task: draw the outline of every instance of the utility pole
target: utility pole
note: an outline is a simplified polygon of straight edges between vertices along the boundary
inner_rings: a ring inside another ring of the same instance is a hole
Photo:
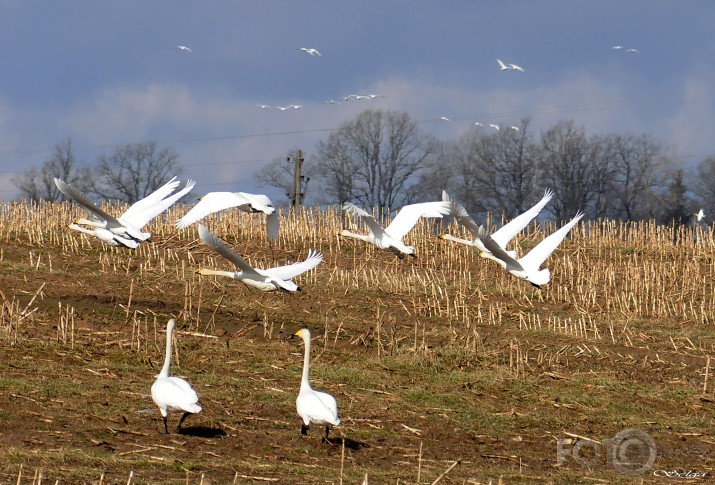
[[[302,176],[301,171],[303,160],[302,150],[298,149],[294,158],[295,167],[294,172],[294,182],[292,198],[291,205],[295,207],[302,205]]]

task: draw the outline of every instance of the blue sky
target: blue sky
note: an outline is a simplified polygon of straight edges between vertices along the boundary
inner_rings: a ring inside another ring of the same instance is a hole
[[[715,30],[715,2],[650,0],[590,1],[564,0],[542,1],[312,1],[46,1],[0,0],[0,56],[3,68],[0,77],[0,199],[18,196],[11,179],[17,172],[48,159],[55,144],[71,137],[78,160],[92,165],[99,154],[119,145],[154,140],[176,149],[185,168],[183,177],[197,180],[196,193],[223,190],[271,193],[254,185],[253,174],[259,167],[299,146],[309,156],[330,131],[366,108],[404,110],[442,140],[456,139],[476,122],[514,124],[527,115],[538,132],[560,119],[573,119],[589,133],[628,132],[649,134],[669,147],[674,160],[687,166],[715,153]],[[385,95],[374,100],[329,105],[323,102],[353,93]],[[526,72],[498,71],[496,58],[522,66]],[[282,112],[257,108],[258,103],[278,106],[301,104],[301,109]],[[316,47],[323,56],[311,57],[296,48]],[[638,54],[611,50],[614,45],[638,49]],[[179,44],[191,47],[191,54],[174,49]]]

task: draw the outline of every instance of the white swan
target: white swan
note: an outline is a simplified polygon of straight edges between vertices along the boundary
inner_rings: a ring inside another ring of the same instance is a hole
[[[190,52],[188,53],[194,52],[189,47],[181,45],[177,45],[176,48],[177,49],[183,52]]]
[[[239,192],[211,192],[200,198],[202,199],[185,215],[176,223],[176,228],[184,228],[212,213],[230,208],[235,207],[244,212],[252,213],[263,212],[266,216],[266,228],[269,241],[274,241],[278,238],[279,230],[279,216],[278,212],[268,197],[264,195]]]
[[[451,213],[458,223],[466,227],[475,239],[470,241],[465,239],[455,237],[448,234],[442,234],[440,238],[467,245],[471,245],[477,248],[481,257],[492,260],[505,267],[506,263],[502,260],[492,255],[479,238],[480,227],[476,223],[469,215],[465,208],[460,204],[452,200],[446,191],[443,191],[442,196],[443,200],[451,202]],[[504,250],[512,257],[516,257],[516,252],[512,250],[507,250],[506,248],[510,241],[530,223],[553,197],[553,192],[547,189],[544,195],[540,201],[528,210],[513,219],[492,234],[491,235],[492,239]]]
[[[210,249],[231,262],[240,270],[239,272],[204,269],[199,269],[199,273],[203,275],[213,275],[230,277],[262,291],[268,291],[283,290],[289,292],[293,292],[302,290],[291,279],[317,266],[323,260],[323,255],[314,251],[309,251],[306,260],[289,265],[271,268],[265,270],[254,268],[232,250],[222,241],[202,225],[198,225],[198,230],[200,238]]]
[[[123,237],[120,235],[115,234],[109,230],[102,227],[96,227],[93,229],[88,229],[79,225],[75,222],[68,225],[68,228],[97,238],[104,243],[110,246],[117,247],[125,247],[130,249],[134,249],[139,246],[139,241],[130,237]],[[98,224],[94,221],[90,221],[83,219],[78,219],[78,221],[85,221],[92,224],[89,225]]]
[[[697,222],[701,222],[705,216],[704,212],[705,211],[701,208],[695,215]]]
[[[297,49],[298,50],[302,51],[312,56],[321,56],[321,54],[317,49],[313,48],[308,48],[302,47]]]
[[[336,401],[334,397],[327,393],[313,390],[310,385],[309,378],[311,337],[310,332],[307,328],[303,328],[293,335],[301,337],[305,345],[304,358],[301,383],[299,393],[296,399],[296,407],[298,415],[302,418],[301,434],[306,436],[311,423],[318,425],[325,425],[325,439],[328,440],[329,428],[330,425],[336,426],[340,424],[340,420],[338,416],[338,409]]]
[[[152,399],[159,408],[162,415],[166,433],[169,434],[168,427],[168,412],[183,411],[183,414],[178,424],[177,430],[180,431],[181,426],[186,418],[191,414],[199,413],[202,409],[198,402],[199,400],[198,396],[194,390],[188,382],[182,378],[169,376],[169,370],[171,362],[172,340],[172,335],[175,324],[175,319],[171,318],[168,322],[166,332],[166,349],[164,365],[161,370],[151,388]]]
[[[497,59],[497,60],[500,70],[514,70],[524,72],[523,68],[517,65],[513,64],[509,64],[505,63],[499,59]]]
[[[58,178],[54,179],[55,184],[62,193],[73,200],[93,216],[93,220],[82,218],[77,219],[69,228],[97,237],[104,242],[115,247],[120,245],[133,248],[138,246],[138,242],[151,238],[151,233],[141,231],[141,228],[193,189],[195,182],[190,179],[181,191],[171,195],[180,183],[174,176],[170,181],[146,197],[134,203],[117,219],[93,203],[82,193]],[[82,230],[78,224],[93,226],[95,230]],[[110,238],[103,229],[118,237]],[[134,240],[137,244],[126,243],[130,240]]]
[[[351,203],[347,202],[343,205],[343,210],[362,219],[367,225],[370,233],[366,235],[356,234],[343,229],[338,235],[359,239],[372,244],[381,249],[389,250],[402,259],[405,254],[415,257],[415,248],[404,244],[402,239],[415,225],[421,217],[432,217],[439,218],[450,213],[450,203],[445,201],[412,204],[405,206],[401,209],[389,225],[384,229],[369,213]]]
[[[489,124],[489,127],[493,128],[498,131],[500,130],[500,126],[497,124]]]
[[[560,244],[571,229],[580,221],[584,214],[579,212],[573,219],[542,241],[528,253],[517,260],[506,252],[492,237],[487,234],[483,227],[479,227],[479,237],[483,244],[491,253],[495,257],[502,260],[507,271],[516,277],[530,282],[533,286],[540,287],[550,282],[550,271],[546,269],[540,270],[541,265]]]

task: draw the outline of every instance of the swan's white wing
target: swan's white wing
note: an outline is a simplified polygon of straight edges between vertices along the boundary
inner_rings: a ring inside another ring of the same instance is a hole
[[[506,252],[491,236],[487,234],[483,226],[480,226],[478,230],[478,237],[484,246],[494,257],[503,261],[506,265],[507,270],[523,271],[522,264]]]
[[[58,178],[55,178],[54,181],[59,190],[65,195],[72,199],[81,206],[93,216],[98,219],[105,220],[108,226],[122,227],[122,225],[117,219],[100,208],[92,202],[82,193]]]
[[[200,239],[211,249],[215,252],[234,264],[238,268],[243,272],[256,273],[253,267],[248,264],[244,259],[229,248],[226,244],[213,234],[203,225],[199,224],[198,229]]]
[[[201,200],[185,215],[176,224],[176,228],[184,228],[210,214],[233,207],[238,207],[244,210],[248,210],[250,202],[242,193],[222,192],[210,192],[201,198]]]
[[[365,222],[369,229],[376,239],[381,239],[385,232],[381,225],[368,213],[364,210],[349,202],[345,202],[343,206],[343,210],[353,215],[361,218]]]
[[[303,261],[287,265],[264,270],[264,272],[280,280],[289,280],[317,266],[323,259],[323,254],[310,250],[307,258]]]
[[[500,69],[503,70],[504,70],[508,69],[507,65],[503,63],[500,59],[497,59],[498,64]]]
[[[553,197],[553,192],[547,189],[544,196],[538,203],[528,210],[510,221],[490,236],[503,248],[506,249],[507,244],[533,220],[540,212],[543,208]]]
[[[179,186],[180,182],[174,176],[170,181],[165,184],[144,198],[131,205],[121,216],[124,220],[128,220],[135,215],[153,207],[166,197],[167,197]],[[141,225],[136,227],[141,228]]]
[[[572,220],[543,240],[528,253],[519,260],[522,266],[526,268],[537,270],[541,265],[551,254],[563,240],[570,230],[580,221],[584,214],[579,212]]]
[[[310,390],[300,392],[296,400],[296,406],[298,414],[302,417],[307,418],[311,422],[318,424],[328,424],[338,425],[340,422],[338,415],[337,403],[333,396],[329,394],[309,389]]]
[[[460,224],[467,228],[474,237],[478,237],[478,233],[479,227],[462,205],[452,200],[446,191],[443,191],[442,197],[444,201],[450,202],[450,211],[452,215],[458,222]]]
[[[196,182],[192,180],[189,180],[184,188],[178,192],[161,200],[156,201],[153,205],[146,206],[143,210],[134,212],[127,217],[126,212],[122,219],[129,222],[135,227],[140,228],[147,224],[158,215],[162,213],[182,197],[192,190]]]
[[[404,206],[395,217],[385,230],[392,238],[400,239],[412,229],[421,217],[432,217],[439,218],[450,213],[450,202],[444,201],[420,203]]]

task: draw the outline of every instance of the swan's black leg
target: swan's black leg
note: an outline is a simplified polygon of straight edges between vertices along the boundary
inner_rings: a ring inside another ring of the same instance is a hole
[[[169,434],[168,427],[168,415],[163,417],[163,420],[165,428],[165,433],[168,434]]]
[[[302,424],[301,427],[301,435],[307,435],[308,433],[309,425]]]
[[[188,416],[192,414],[193,413],[187,412],[185,412],[182,416],[178,424],[177,430],[181,431],[181,427],[184,421]]]

